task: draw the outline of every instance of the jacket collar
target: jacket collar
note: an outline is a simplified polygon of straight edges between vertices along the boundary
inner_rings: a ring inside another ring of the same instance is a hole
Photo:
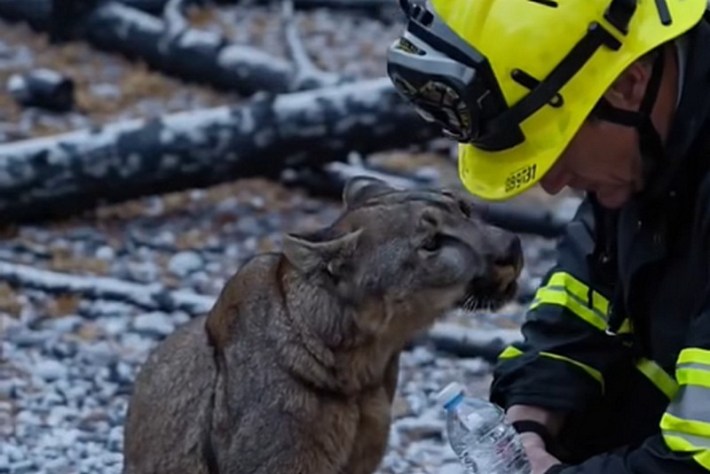
[[[665,197],[681,169],[688,165],[688,161],[698,158],[689,153],[696,140],[705,138],[699,136],[710,115],[710,95],[707,91],[710,87],[710,57],[707,53],[710,49],[710,22],[706,11],[705,17],[691,30],[683,37],[686,58],[681,77],[681,87],[682,93],[668,137],[666,145],[666,156],[667,162],[657,169],[649,184],[651,185],[650,194],[652,198]]]

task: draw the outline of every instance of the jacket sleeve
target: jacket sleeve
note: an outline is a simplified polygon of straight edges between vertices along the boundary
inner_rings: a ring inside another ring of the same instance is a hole
[[[579,465],[553,467],[547,473],[576,474],[621,474],[642,473],[705,474],[710,473],[710,295],[706,295],[706,303],[704,308],[691,324],[685,346],[678,356],[675,373],[678,388],[660,421],[660,433],[650,437],[636,449],[623,449],[594,456]]]
[[[600,398],[603,392],[605,372],[620,360],[629,360],[628,349],[617,338],[606,335],[608,309],[611,290],[605,287],[590,272],[588,260],[594,248],[594,218],[591,203],[585,199],[558,244],[558,261],[544,279],[534,298],[521,329],[523,340],[508,347],[501,353],[494,369],[490,400],[506,409],[512,405],[523,404],[563,411],[581,411]]]

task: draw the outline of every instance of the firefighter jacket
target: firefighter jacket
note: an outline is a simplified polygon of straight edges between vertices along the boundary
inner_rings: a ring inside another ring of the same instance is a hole
[[[689,46],[681,97],[666,145],[666,161],[647,191],[616,211],[602,209],[590,198],[585,199],[558,244],[558,262],[543,279],[522,325],[522,340],[502,351],[495,367],[490,399],[505,408],[518,404],[532,405],[565,412],[568,416],[555,453],[567,466],[558,471],[565,474],[677,473],[710,473],[710,21],[707,17],[686,34]]]

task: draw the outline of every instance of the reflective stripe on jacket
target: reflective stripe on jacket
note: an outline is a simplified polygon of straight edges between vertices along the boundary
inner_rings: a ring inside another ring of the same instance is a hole
[[[668,143],[669,163],[664,168],[664,186],[659,194],[633,200],[616,214],[601,210],[586,199],[558,245],[558,263],[545,277],[532,303],[522,329],[524,340],[504,349],[495,368],[490,399],[504,407],[519,404],[539,406],[568,413],[567,421],[560,436],[561,450],[558,455],[571,465],[560,471],[565,474],[668,473],[710,473],[710,120],[710,24],[704,19],[689,35],[689,60],[684,83],[684,93]],[[614,267],[610,278],[603,277],[593,263],[601,224],[595,217],[595,212],[613,220]]]

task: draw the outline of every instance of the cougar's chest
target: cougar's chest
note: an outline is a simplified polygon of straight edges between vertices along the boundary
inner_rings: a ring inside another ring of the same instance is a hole
[[[391,423],[391,403],[385,387],[382,386],[361,396],[357,404],[359,415],[353,446],[344,474],[370,474],[375,471],[385,453],[389,436],[389,431]]]

